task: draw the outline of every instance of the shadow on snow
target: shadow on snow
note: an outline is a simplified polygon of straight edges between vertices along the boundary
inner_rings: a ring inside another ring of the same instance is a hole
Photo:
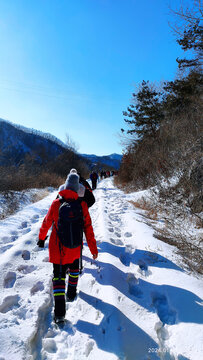
[[[158,348],[157,343],[141,329],[130,320],[120,311],[114,306],[92,296],[91,296],[81,291],[78,296],[103,314],[102,321],[97,325],[86,321],[80,320],[77,322],[76,327],[79,331],[87,334],[96,341],[98,348],[102,349],[102,350],[116,354],[121,359],[131,359],[136,360],[145,358],[146,355],[149,354],[150,348]],[[150,354],[150,359],[160,359],[156,354]]]
[[[156,285],[145,280],[136,278],[133,273],[125,273],[112,264],[97,261],[96,264],[99,268],[89,269],[85,269],[85,273],[93,274],[92,275],[101,285],[108,286],[112,286],[124,295],[148,310],[151,312],[156,312],[163,324],[174,324],[179,322],[203,324],[203,311],[202,300],[197,296],[191,292],[178,287],[167,285]],[[89,258],[84,256],[84,260],[91,262]]]
[[[149,266],[153,266],[163,268],[168,268],[181,271],[183,272],[183,269],[182,269],[171,261],[164,257],[156,253],[148,251],[136,249],[132,254],[129,249],[129,251],[128,252],[128,247],[122,246],[117,246],[113,244],[107,242],[103,242],[98,245],[99,251],[100,252],[107,252],[119,258],[122,263],[126,266],[129,266],[131,262],[136,265],[139,265],[141,269],[147,268]]]

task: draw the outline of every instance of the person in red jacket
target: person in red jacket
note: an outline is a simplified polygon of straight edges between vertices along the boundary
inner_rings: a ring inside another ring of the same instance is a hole
[[[69,249],[60,244],[62,248],[60,251],[59,240],[57,233],[57,228],[59,213],[59,209],[61,204],[60,199],[61,198],[65,199],[65,201],[73,201],[78,199],[78,195],[77,192],[79,188],[79,175],[70,173],[66,181],[64,190],[59,192],[60,198],[55,199],[52,203],[42,223],[39,233],[38,247],[43,247],[46,239],[47,233],[52,225],[52,230],[49,241],[49,260],[53,265],[53,288],[55,309],[54,310],[54,319],[56,323],[62,322],[64,321],[66,308],[65,303],[65,280],[66,272],[69,271],[68,287],[66,296],[68,301],[73,301],[76,296],[76,292],[79,273],[79,260],[81,256],[81,246]],[[98,253],[97,246],[88,209],[86,202],[81,201],[84,223],[84,231],[88,246],[93,257],[93,259],[97,259]]]

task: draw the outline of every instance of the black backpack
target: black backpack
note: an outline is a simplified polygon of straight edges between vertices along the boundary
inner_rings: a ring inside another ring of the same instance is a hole
[[[79,199],[67,202],[64,198],[60,199],[61,204],[59,209],[58,228],[57,233],[60,241],[62,245],[68,248],[75,248],[82,245],[83,233],[84,224],[82,207]]]

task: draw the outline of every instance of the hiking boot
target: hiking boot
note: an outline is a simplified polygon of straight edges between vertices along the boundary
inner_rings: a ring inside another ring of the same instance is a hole
[[[65,321],[65,316],[55,316],[54,319],[55,323],[58,324],[63,324]]]
[[[73,302],[77,297],[77,293],[73,296],[69,297],[71,296],[67,294],[69,293],[66,293],[66,301],[69,302]]]

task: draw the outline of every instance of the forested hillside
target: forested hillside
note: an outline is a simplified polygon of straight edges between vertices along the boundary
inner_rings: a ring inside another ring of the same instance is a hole
[[[201,251],[199,247],[195,248],[194,244],[201,244],[203,235],[195,236],[189,231],[183,234],[183,228],[185,231],[185,220],[199,228],[203,226],[203,134],[202,104],[203,92],[201,57],[203,46],[202,38],[203,34],[201,9],[197,0],[192,9],[182,8],[174,13],[176,20],[176,37],[178,43],[189,57],[182,59],[177,59],[179,75],[172,81],[167,81],[156,85],[145,80],[136,89],[132,96],[132,102],[123,113],[127,129],[121,129],[125,146],[125,150],[117,183],[129,189],[140,190],[151,188],[151,198],[136,205],[148,210],[149,215],[154,219],[160,211],[168,221],[164,228],[157,230],[157,236],[163,240],[178,246],[188,254],[198,257],[199,269],[203,270],[201,265]]]
[[[89,165],[85,159],[76,152],[74,148],[61,142],[60,140],[50,134],[45,134],[36,130],[22,127],[1,119],[0,122],[0,170],[1,174],[0,179],[0,187],[1,191],[16,190],[23,190],[36,187],[41,188],[48,186],[58,187],[63,181],[69,171],[72,167],[77,167],[78,171],[82,172],[85,176],[89,174]]]

